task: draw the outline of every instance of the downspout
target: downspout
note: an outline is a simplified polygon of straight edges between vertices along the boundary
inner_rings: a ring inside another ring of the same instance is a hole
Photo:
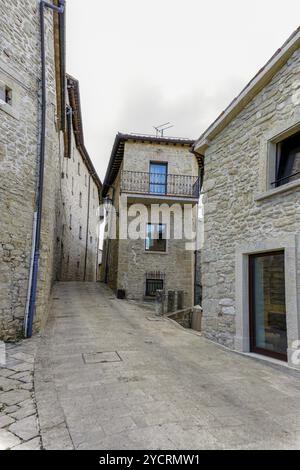
[[[40,25],[41,47],[41,122],[40,135],[39,158],[38,179],[36,192],[36,196],[32,245],[32,252],[30,266],[29,280],[24,323],[24,335],[27,339],[32,336],[33,319],[35,310],[37,285],[39,262],[41,231],[42,208],[43,198],[44,174],[45,151],[46,129],[47,94],[46,85],[46,64],[45,41],[45,20],[44,9],[48,8],[59,14],[63,14],[65,9],[64,4],[64,0],[59,0],[59,7],[44,1],[40,1]]]
[[[88,198],[87,217],[86,238],[85,256],[84,267],[84,276],[83,280],[86,281],[87,260],[88,243],[89,229],[90,208],[90,180],[91,178],[89,174],[88,185]]]
[[[110,248],[110,244],[111,226],[111,215],[110,213],[109,226],[109,236],[107,240],[107,244],[105,264],[105,277],[104,281],[107,285],[108,281],[109,268],[108,264]],[[114,205],[115,197],[115,189],[112,185],[108,187],[112,188],[112,206]]]
[[[198,168],[199,194],[199,198],[202,189],[204,176],[204,156],[195,151],[193,147],[190,150],[191,153],[194,154],[198,161]],[[196,305],[197,301],[197,281],[198,259],[198,250],[197,248],[194,252],[194,305]],[[198,239],[198,212],[197,214],[197,241]],[[202,303],[201,292],[199,302]],[[199,163],[199,156],[201,159],[201,166]]]
[[[197,250],[195,250],[194,253],[194,305],[197,305]]]

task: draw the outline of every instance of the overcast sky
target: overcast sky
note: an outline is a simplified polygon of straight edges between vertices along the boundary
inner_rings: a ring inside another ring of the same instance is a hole
[[[153,126],[169,121],[175,126],[166,135],[197,138],[243,87],[298,26],[300,22],[300,0],[294,0],[139,0],[67,0],[67,42],[68,72],[79,80],[86,146],[102,181],[103,180],[115,135],[118,131],[125,132],[153,133]]]

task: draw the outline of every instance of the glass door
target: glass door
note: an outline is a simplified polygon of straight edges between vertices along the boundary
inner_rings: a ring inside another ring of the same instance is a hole
[[[255,254],[249,257],[249,269],[250,331],[250,343],[251,351],[270,356],[287,361],[287,338],[286,315],[285,288],[284,259],[284,251]]]
[[[167,190],[167,163],[150,163],[150,193],[159,194],[165,194],[167,193],[166,188]]]

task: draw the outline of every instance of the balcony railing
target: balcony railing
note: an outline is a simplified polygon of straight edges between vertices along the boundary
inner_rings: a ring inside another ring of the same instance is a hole
[[[194,176],[181,175],[157,173],[153,173],[129,171],[122,171],[121,180],[121,191],[128,193],[152,195],[155,196],[177,196],[191,198],[199,198],[199,178]]]

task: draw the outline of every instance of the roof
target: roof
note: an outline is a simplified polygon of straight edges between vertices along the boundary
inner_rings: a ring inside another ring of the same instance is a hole
[[[241,92],[217,118],[199,138],[193,146],[193,150],[203,154],[208,147],[210,141],[216,137],[247,105],[271,80],[274,76],[283,66],[291,56],[300,46],[300,27],[298,27],[282,46],[258,72]]]
[[[171,145],[185,146],[190,147],[194,144],[195,140],[188,139],[176,137],[160,137],[151,135],[141,134],[130,134],[118,133],[115,138],[114,144],[112,150],[111,155],[106,174],[103,185],[103,189],[102,193],[103,197],[105,197],[110,187],[114,181],[119,171],[124,155],[124,149],[126,141]]]
[[[102,189],[102,184],[100,179],[96,172],[85,146],[84,141],[81,107],[80,100],[79,81],[69,75],[66,75],[68,92],[70,105],[72,109],[72,121],[75,139],[76,146],[82,157],[92,178],[97,186],[99,194],[99,200]]]
[[[62,0],[54,0],[54,5],[58,7],[64,5],[64,10],[62,14],[53,14],[53,25],[54,47],[55,69],[56,91],[57,112],[59,129],[65,132],[65,116],[66,100],[65,77],[66,51],[66,14],[65,12],[66,6]]]

